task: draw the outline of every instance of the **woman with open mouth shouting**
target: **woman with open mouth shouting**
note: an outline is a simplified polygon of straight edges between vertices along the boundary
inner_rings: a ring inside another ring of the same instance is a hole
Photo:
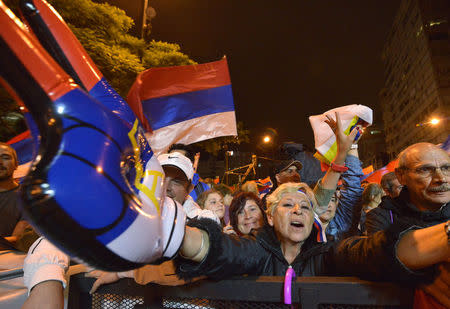
[[[179,256],[176,260],[178,276],[184,279],[190,279],[204,274],[217,280],[232,276],[246,274],[250,275],[283,276],[288,268],[292,267],[298,276],[357,276],[364,279],[403,282],[410,284],[425,282],[434,273],[429,266],[445,261],[449,255],[449,247],[446,233],[443,224],[424,229],[410,230],[400,225],[385,231],[381,231],[369,237],[356,236],[336,242],[318,242],[313,210],[317,203],[311,190],[305,183],[285,183],[276,189],[268,198],[267,218],[269,223],[254,233],[242,236],[224,234],[218,224],[208,219],[191,220],[188,224],[184,240]]]

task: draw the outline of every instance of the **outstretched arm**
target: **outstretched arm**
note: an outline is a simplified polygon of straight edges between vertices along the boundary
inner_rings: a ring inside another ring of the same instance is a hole
[[[447,235],[444,228],[445,222],[434,226],[405,233],[398,243],[397,250],[397,257],[407,268],[414,270],[421,269],[442,262],[450,262],[450,247]]]
[[[444,223],[426,228],[414,230],[408,230],[408,226],[397,225],[390,226],[387,230],[377,232],[367,237],[352,237],[342,240],[337,246],[337,252],[334,256],[337,274],[358,276],[368,280],[378,280],[401,281],[410,284],[423,283],[431,278],[434,274],[432,266],[450,260],[450,247],[448,243],[448,238],[444,230]]]
[[[242,237],[224,234],[221,227],[216,223],[208,218],[189,220],[179,257],[174,262],[177,267],[177,275],[182,279],[191,279],[200,276],[206,276],[218,280],[235,275],[240,275],[247,274],[258,275],[263,268],[268,253],[259,243],[253,235],[249,235]]]
[[[186,226],[186,229],[184,238],[183,243],[180,249],[180,253],[183,258],[189,259],[195,262],[201,262],[205,257],[209,251],[210,244],[209,243],[209,238],[208,233],[203,230],[196,228]]]

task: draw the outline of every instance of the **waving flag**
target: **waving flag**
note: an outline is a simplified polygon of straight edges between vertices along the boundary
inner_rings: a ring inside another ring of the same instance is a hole
[[[267,178],[263,179],[256,180],[256,183],[258,188],[259,194],[265,194],[269,192],[273,185],[272,181],[271,181],[270,177],[265,177]]]
[[[153,68],[145,71],[138,76],[127,97],[127,101],[146,128],[154,131],[147,136],[155,153],[164,152],[173,143],[189,144],[200,141],[221,136],[237,135],[235,113],[230,78],[226,58],[222,60],[205,64],[157,68]]]
[[[381,180],[382,176],[390,172],[394,172],[398,165],[398,160],[396,159],[387,164],[387,165],[371,173],[367,174],[364,175],[361,179],[361,181],[366,181],[370,183],[381,183]]]
[[[373,173],[374,171],[373,165],[369,165],[368,167],[362,169],[364,175],[367,175]]]

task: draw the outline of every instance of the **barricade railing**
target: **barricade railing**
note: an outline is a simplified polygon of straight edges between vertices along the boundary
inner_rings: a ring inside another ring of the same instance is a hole
[[[23,269],[21,268],[16,268],[12,269],[9,269],[0,271],[0,281],[4,281],[20,277],[24,276],[23,275]]]
[[[304,309],[359,308],[412,308],[413,294],[412,290],[390,283],[370,282],[351,277],[303,277],[297,278],[292,287],[292,307],[283,304],[283,285],[284,277],[242,277],[219,281],[202,280],[181,286],[162,286],[154,284],[142,285],[136,284],[133,279],[122,279],[115,283],[102,286],[91,296],[89,292],[95,279],[85,277],[82,273],[71,277],[69,292],[68,309],[83,308],[98,309],[102,308],[115,309],[142,308],[190,308],[194,309],[251,308],[300,308]]]

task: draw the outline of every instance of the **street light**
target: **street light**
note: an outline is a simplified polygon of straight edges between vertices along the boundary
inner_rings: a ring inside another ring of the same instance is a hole
[[[416,127],[419,127],[427,125],[436,125],[438,124],[443,120],[449,119],[447,118],[449,117],[441,119],[435,118],[433,118],[427,122],[421,123],[416,124]]]
[[[263,142],[266,143],[266,144],[270,142],[271,140],[270,136],[266,136],[263,138]]]
[[[430,120],[430,124],[435,125],[439,123],[440,121],[440,119],[434,118]]]

